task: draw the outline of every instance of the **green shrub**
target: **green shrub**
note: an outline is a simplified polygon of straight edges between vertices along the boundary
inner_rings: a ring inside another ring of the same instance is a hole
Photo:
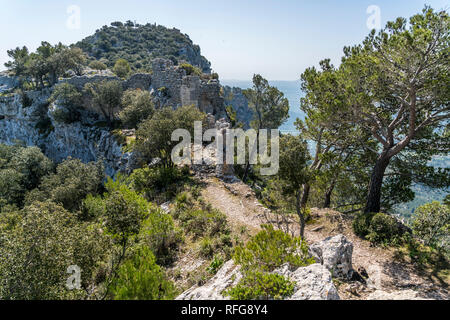
[[[309,257],[308,252],[308,247],[305,241],[298,237],[292,237],[280,230],[275,230],[273,226],[269,225],[264,225],[262,230],[255,236],[244,246],[240,246],[236,247],[235,253],[233,258],[236,263],[241,265],[244,271],[253,270],[265,271],[270,272],[284,264],[287,263],[294,267],[306,266],[314,263],[314,259]]]
[[[174,262],[180,245],[183,241],[183,231],[175,227],[172,217],[166,214],[159,208],[152,208],[149,217],[142,223],[142,229],[139,236],[142,242],[152,250],[156,258],[157,263],[160,265],[169,265]]]
[[[137,250],[132,258],[123,263],[119,269],[117,277],[114,280],[111,287],[111,291],[114,299],[119,300],[168,300],[173,299],[176,295],[176,291],[172,282],[168,280],[162,269],[156,263],[156,259],[151,250],[145,246]]]
[[[370,223],[373,217],[376,213],[361,213],[357,215],[352,224],[354,233],[359,236],[363,238],[365,238],[369,233],[369,231]]]
[[[102,185],[104,177],[102,162],[84,164],[78,159],[71,159],[69,158],[57,166],[55,173],[43,177],[38,189],[31,192],[26,195],[26,204],[30,204],[36,200],[42,201],[47,199],[57,203],[62,204],[64,208],[71,211],[78,211],[82,202],[89,194],[96,195],[102,190]]]
[[[229,234],[230,231],[227,224],[227,220],[226,215],[217,210],[188,209],[181,211],[177,210],[175,215],[182,225],[185,231],[192,234],[194,238],[198,238],[204,236],[208,236],[213,237],[222,234]]]
[[[155,110],[153,100],[149,92],[138,89],[134,90],[129,90],[125,91],[122,100],[122,104],[124,108],[119,112],[118,116],[124,126],[128,128],[137,128],[140,122],[152,116]]]
[[[399,227],[397,220],[393,217],[389,215],[382,213],[377,213],[371,220],[369,228],[369,232],[366,238],[371,242],[375,244],[383,244],[387,245],[396,243],[399,239],[402,233]]]
[[[222,267],[224,263],[224,259],[221,257],[217,255],[215,255],[213,259],[207,269],[207,271],[211,274],[215,275],[221,267]]]
[[[259,272],[251,272],[246,276],[234,287],[224,292],[225,296],[229,296],[233,300],[280,300],[290,296],[294,293],[294,283],[282,276],[277,274],[271,274]]]
[[[135,169],[128,179],[133,189],[140,193],[144,194],[146,198],[150,201],[158,200],[157,203],[162,203],[172,198],[177,194],[180,182],[186,181],[188,177],[186,173],[176,167],[167,168],[163,167],[158,167],[154,168]]]
[[[58,108],[52,112],[52,114],[55,120],[60,123],[65,123],[69,124],[80,120],[81,115],[79,111],[82,107],[82,95],[75,86],[68,83],[63,83],[55,85],[54,90],[50,99],[51,102],[55,102],[58,104]]]
[[[95,219],[104,215],[106,209],[105,207],[105,203],[101,197],[88,194],[86,198],[82,201],[81,209],[78,216],[80,220],[85,221],[90,221]]]
[[[131,69],[129,63],[124,59],[118,59],[115,64],[113,68],[113,71],[118,77],[123,78],[124,78],[130,73]]]
[[[186,71],[186,75],[195,75],[200,76],[202,75],[202,71],[199,68],[195,67],[188,63],[183,63],[178,66]]]
[[[214,248],[212,240],[208,237],[205,237],[200,241],[199,248],[200,255],[203,257],[208,258],[212,257],[214,253]]]
[[[422,239],[425,244],[448,252],[450,249],[449,237],[450,239],[450,206],[443,205],[436,201],[434,202],[420,206],[415,210],[412,226],[413,233]]]
[[[105,64],[100,61],[96,60],[89,63],[89,67],[92,69],[97,70],[105,70],[107,68],[106,64]]]

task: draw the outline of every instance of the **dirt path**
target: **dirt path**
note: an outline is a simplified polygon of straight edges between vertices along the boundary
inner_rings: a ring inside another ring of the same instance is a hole
[[[342,299],[363,299],[376,288],[390,292],[400,290],[411,289],[419,292],[421,296],[436,299],[449,299],[449,294],[445,288],[446,284],[429,274],[419,272],[414,264],[407,261],[401,260],[397,257],[394,249],[389,249],[374,247],[367,241],[361,239],[354,235],[351,228],[351,221],[346,220],[342,214],[331,210],[312,209],[314,223],[306,225],[305,238],[310,244],[338,234],[343,234],[354,244],[353,257],[353,268],[360,271],[365,270],[369,275],[370,283],[355,289],[355,283],[343,283],[337,287]],[[258,201],[254,193],[249,186],[239,181],[231,183],[226,183],[214,177],[203,178],[205,185],[202,195],[211,205],[226,214],[231,225],[235,228],[246,227],[250,234],[255,234],[261,229],[261,225],[270,222],[274,223],[276,219],[269,209],[263,207]],[[298,225],[294,222],[289,228],[298,232]]]

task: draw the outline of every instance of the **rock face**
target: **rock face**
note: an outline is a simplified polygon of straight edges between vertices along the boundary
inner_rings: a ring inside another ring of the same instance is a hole
[[[227,300],[227,298],[222,295],[222,292],[227,289],[234,286],[239,282],[243,275],[239,271],[239,267],[234,265],[233,261],[231,260],[224,264],[222,268],[217,272],[217,274],[204,285],[200,287],[192,288],[186,291],[176,298],[176,300]]]
[[[285,265],[273,272],[288,278],[296,283],[294,290],[294,294],[287,300],[340,300],[337,290],[332,281],[332,277],[330,271],[325,266],[316,263],[306,267],[297,268],[294,272],[289,270],[289,265]]]
[[[390,292],[391,293],[381,290],[377,290],[367,296],[367,300],[429,300],[427,299],[419,296],[419,293],[415,291],[411,290],[405,290]]]
[[[223,89],[224,93],[225,105],[231,105],[236,112],[237,121],[244,123],[244,129],[250,128],[250,121],[252,120],[253,114],[252,110],[249,108],[247,99],[244,95],[241,88],[234,87],[232,88],[228,86],[224,86]]]
[[[0,92],[7,92],[8,95],[0,97],[0,143],[9,144],[20,143],[29,146],[39,146],[49,158],[56,162],[60,162],[69,157],[78,158],[84,162],[96,161],[100,159],[104,161],[106,173],[113,176],[118,170],[126,170],[132,169],[133,155],[129,153],[123,153],[113,134],[105,128],[96,126],[97,120],[101,120],[101,114],[93,118],[89,115],[99,110],[82,110],[82,121],[69,124],[59,123],[52,118],[51,111],[57,109],[58,105],[49,105],[48,101],[52,88],[47,88],[41,91],[30,91],[26,93],[28,103],[25,103],[22,95],[11,93],[17,83],[16,79],[8,76],[4,73],[0,73]],[[162,59],[155,59],[154,64],[153,74],[142,73],[133,75],[128,79],[123,81],[110,73],[106,72],[88,72],[82,75],[60,80],[60,83],[65,82],[73,85],[80,90],[88,83],[114,80],[121,81],[124,89],[134,89],[149,90],[156,99],[158,107],[169,106],[175,108],[186,105],[194,105],[206,113],[211,114],[213,123],[218,119],[226,116],[220,83],[216,80],[205,81],[196,76],[187,76],[184,69],[174,66],[170,60]]]
[[[0,72],[0,93],[5,92],[13,88],[18,85],[18,81],[17,79],[13,77],[9,77],[5,72]]]
[[[319,264],[314,264],[310,266],[298,268],[294,271],[289,271],[289,265],[284,265],[273,272],[286,277],[295,282],[294,294],[288,300],[338,300],[340,299],[336,289],[332,281],[331,273],[323,266]],[[178,300],[226,300],[229,298],[222,296],[223,291],[236,285],[242,277],[239,266],[235,266],[231,259],[221,268],[215,276],[204,285],[200,287],[191,288],[176,298]]]
[[[311,255],[317,260],[315,261],[326,267],[332,274],[335,277],[346,279],[351,279],[353,273],[352,262],[353,244],[343,235],[338,235],[336,236],[327,238],[322,241],[312,244],[309,249]]]
[[[78,122],[70,124],[59,123],[54,120],[48,110],[48,99],[51,94],[49,90],[27,92],[27,96],[32,105],[24,106],[21,96],[17,94],[6,97],[0,97],[0,143],[9,144],[22,144],[28,146],[38,146],[51,159],[56,162],[60,162],[69,157],[77,158],[85,162],[96,161],[103,158],[106,173],[111,176],[118,170],[127,168],[131,155],[123,154],[120,146],[114,137],[109,131],[91,124]]]

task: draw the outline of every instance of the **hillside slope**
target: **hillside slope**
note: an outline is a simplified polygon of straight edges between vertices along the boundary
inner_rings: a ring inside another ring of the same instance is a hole
[[[450,299],[448,290],[449,280],[447,276],[422,267],[405,255],[399,249],[376,247],[369,242],[358,237],[353,233],[351,226],[351,219],[340,213],[329,209],[320,209],[312,208],[312,220],[306,227],[305,236],[309,244],[319,242],[326,238],[342,234],[353,243],[353,269],[360,275],[366,275],[365,280],[358,279],[347,281],[336,280],[335,284],[339,292],[340,299],[349,300],[381,299],[400,298],[409,299],[413,297],[431,299]],[[206,201],[226,215],[229,222],[235,229],[245,227],[250,235],[256,234],[261,228],[261,224],[273,224],[285,229],[289,225],[289,231],[298,235],[298,224],[293,217],[288,223],[282,221],[268,209],[260,204],[249,186],[239,181],[232,183],[227,183],[212,177],[203,179],[204,187],[202,195]]]
[[[201,55],[200,47],[194,44],[187,34],[182,34],[179,29],[174,28],[170,29],[160,25],[152,24],[140,25],[129,21],[124,24],[120,22],[114,22],[109,26],[104,26],[93,34],[75,44],[88,54],[91,59],[102,60],[109,67],[113,67],[116,61],[121,58],[127,60],[134,70],[151,71],[151,61],[155,58],[167,58],[171,60],[175,63],[182,61],[186,61],[192,65],[198,67],[205,73],[211,73],[211,64],[205,57]]]

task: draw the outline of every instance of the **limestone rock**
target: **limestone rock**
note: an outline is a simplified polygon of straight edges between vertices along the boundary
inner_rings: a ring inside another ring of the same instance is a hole
[[[274,271],[276,273],[288,278],[296,283],[294,290],[294,294],[287,300],[340,300],[337,290],[332,281],[332,277],[330,271],[325,266],[316,263],[306,267],[297,268],[294,272],[289,270],[289,265],[285,265]]]
[[[217,274],[204,285],[200,287],[195,287],[190,289],[186,291],[176,298],[176,300],[229,300],[221,294],[223,291],[235,285],[239,282],[242,277],[239,266],[235,266],[232,259],[224,264],[222,268],[217,272]]]
[[[327,238],[322,241],[315,243],[310,246],[310,254],[315,258],[316,262],[325,266],[332,274],[335,277],[346,279],[351,279],[353,273],[352,262],[353,244],[343,235],[338,235],[336,236]]]
[[[295,282],[294,294],[288,300],[338,300],[340,299],[336,289],[332,281],[331,273],[323,266],[319,264],[315,264],[305,267],[298,268],[294,271],[289,270],[289,265],[286,264],[273,272],[286,277]],[[236,285],[242,277],[239,266],[235,266],[231,259],[221,268],[215,276],[204,285],[200,287],[194,287],[186,291],[175,299],[180,300],[226,300],[229,298],[222,296],[223,291]]]

